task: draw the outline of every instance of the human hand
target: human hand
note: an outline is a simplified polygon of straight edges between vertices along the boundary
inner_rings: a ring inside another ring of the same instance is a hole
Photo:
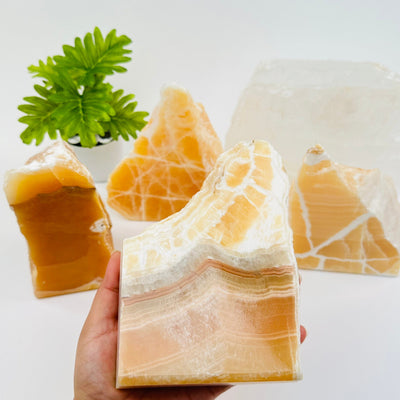
[[[74,380],[74,400],[171,400],[212,400],[231,387],[226,385],[206,386],[187,386],[168,388],[143,388],[119,390],[115,388],[116,374],[116,360],[118,325],[120,253],[116,252],[111,256],[104,279],[94,298],[91,308],[81,333],[77,347]],[[301,326],[301,343],[305,338],[306,334],[305,329]]]

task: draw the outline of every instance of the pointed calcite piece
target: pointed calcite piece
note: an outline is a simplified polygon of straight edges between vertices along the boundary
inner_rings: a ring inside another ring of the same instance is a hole
[[[309,149],[297,178],[292,185],[290,195],[290,211],[296,257],[300,268],[371,274],[398,275],[400,266],[400,206],[394,186],[391,180],[376,169],[368,170],[346,166],[333,162],[320,145]]]
[[[214,165],[217,158],[222,151],[222,144],[215,132],[202,105],[198,103],[194,103],[189,93],[183,88],[173,85],[167,87],[162,91],[161,100],[151,116],[149,122],[135,142],[133,152],[121,162],[110,175],[107,188],[108,192],[108,204],[117,211],[127,218],[135,220],[149,220],[158,221],[180,210],[200,188],[204,180]]]
[[[59,141],[33,157],[21,168],[9,171],[6,175],[4,189],[9,203],[15,212],[20,228],[28,243],[31,271],[35,295],[39,298],[98,288],[113,248],[111,234],[111,224],[107,213],[93,183],[92,178],[84,165],[80,163],[71,149],[65,142]]]
[[[241,143],[222,155],[200,190],[181,211],[149,228],[143,234],[124,240],[121,282],[117,384],[120,388],[134,386],[196,384],[299,379],[298,275],[292,244],[292,233],[288,223],[287,203],[289,186],[279,155],[267,142],[258,141],[248,144]]]
[[[400,166],[400,143],[399,138],[400,116],[400,75],[377,64],[358,62],[317,60],[273,60],[260,64],[242,94],[233,117],[231,126],[226,136],[227,148],[242,140],[261,139],[268,140],[282,156],[290,178],[294,177],[300,167],[303,155],[312,144],[319,143],[328,149],[334,159],[349,165],[356,165],[362,168],[377,168],[394,179],[396,186],[400,189],[400,175],[394,170],[394,166]]]

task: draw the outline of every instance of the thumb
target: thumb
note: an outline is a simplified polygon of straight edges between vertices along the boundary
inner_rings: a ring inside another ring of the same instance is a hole
[[[118,317],[119,287],[120,263],[120,252],[114,252],[111,256],[107,266],[106,272],[103,280],[95,296],[84,327],[84,330],[89,332],[97,336],[103,333],[102,331],[111,329],[117,321]]]

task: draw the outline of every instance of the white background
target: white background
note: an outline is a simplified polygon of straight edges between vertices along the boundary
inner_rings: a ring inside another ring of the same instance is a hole
[[[238,98],[258,62],[267,58],[315,58],[378,62],[400,72],[400,2],[379,0],[305,1],[273,0],[223,1],[213,0],[191,1],[187,0],[149,1],[117,0],[21,1],[2,1],[0,12],[1,61],[0,109],[1,121],[0,150],[0,174],[21,164],[38,149],[33,146],[24,146],[18,137],[24,127],[17,120],[20,115],[17,108],[23,97],[33,94],[33,81],[26,69],[28,65],[61,52],[61,45],[99,26],[104,33],[114,28],[134,39],[133,62],[127,64],[128,72],[111,80],[114,86],[136,94],[140,109],[151,111],[157,102],[162,84],[175,81],[188,88],[195,99],[203,103],[218,134],[223,138],[226,132]],[[302,382],[243,385],[236,387],[220,397],[225,400],[244,399],[400,399],[399,367],[400,353],[400,279],[304,271],[301,295],[301,317],[310,334],[302,346],[301,355],[304,378]],[[0,248],[1,254],[0,308],[0,399],[64,400],[73,398],[73,370],[76,341],[95,292],[88,292],[41,300],[35,299],[32,293],[26,245],[2,192],[0,198]],[[122,237],[140,232],[146,224],[127,222],[111,211],[116,247],[120,249]]]

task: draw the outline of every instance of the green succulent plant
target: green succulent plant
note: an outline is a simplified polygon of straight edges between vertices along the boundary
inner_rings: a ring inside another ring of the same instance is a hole
[[[18,121],[28,125],[20,136],[24,143],[29,144],[35,140],[38,146],[42,141],[47,133],[51,139],[57,139],[58,134],[66,141],[79,134],[81,147],[94,147],[97,143],[97,135],[103,137],[107,134],[111,135],[112,139],[117,140],[121,137],[127,141],[131,137],[136,138],[138,133],[146,124],[145,118],[149,113],[142,111],[136,111],[137,102],[132,100],[136,97],[132,94],[124,95],[123,90],[114,90],[111,84],[105,82],[106,76],[127,71],[121,64],[132,60],[128,55],[132,51],[125,48],[133,41],[125,35],[117,36],[116,30],[112,30],[104,38],[99,28],[95,27],[93,34],[88,32],[83,39],[76,38],[73,46],[63,45],[63,55],[48,57],[46,62],[40,60],[37,66],[33,65],[28,68],[35,78],[41,78],[41,84],[35,84],[34,88],[38,95],[23,98],[26,103],[21,105],[17,108],[25,114]]]

